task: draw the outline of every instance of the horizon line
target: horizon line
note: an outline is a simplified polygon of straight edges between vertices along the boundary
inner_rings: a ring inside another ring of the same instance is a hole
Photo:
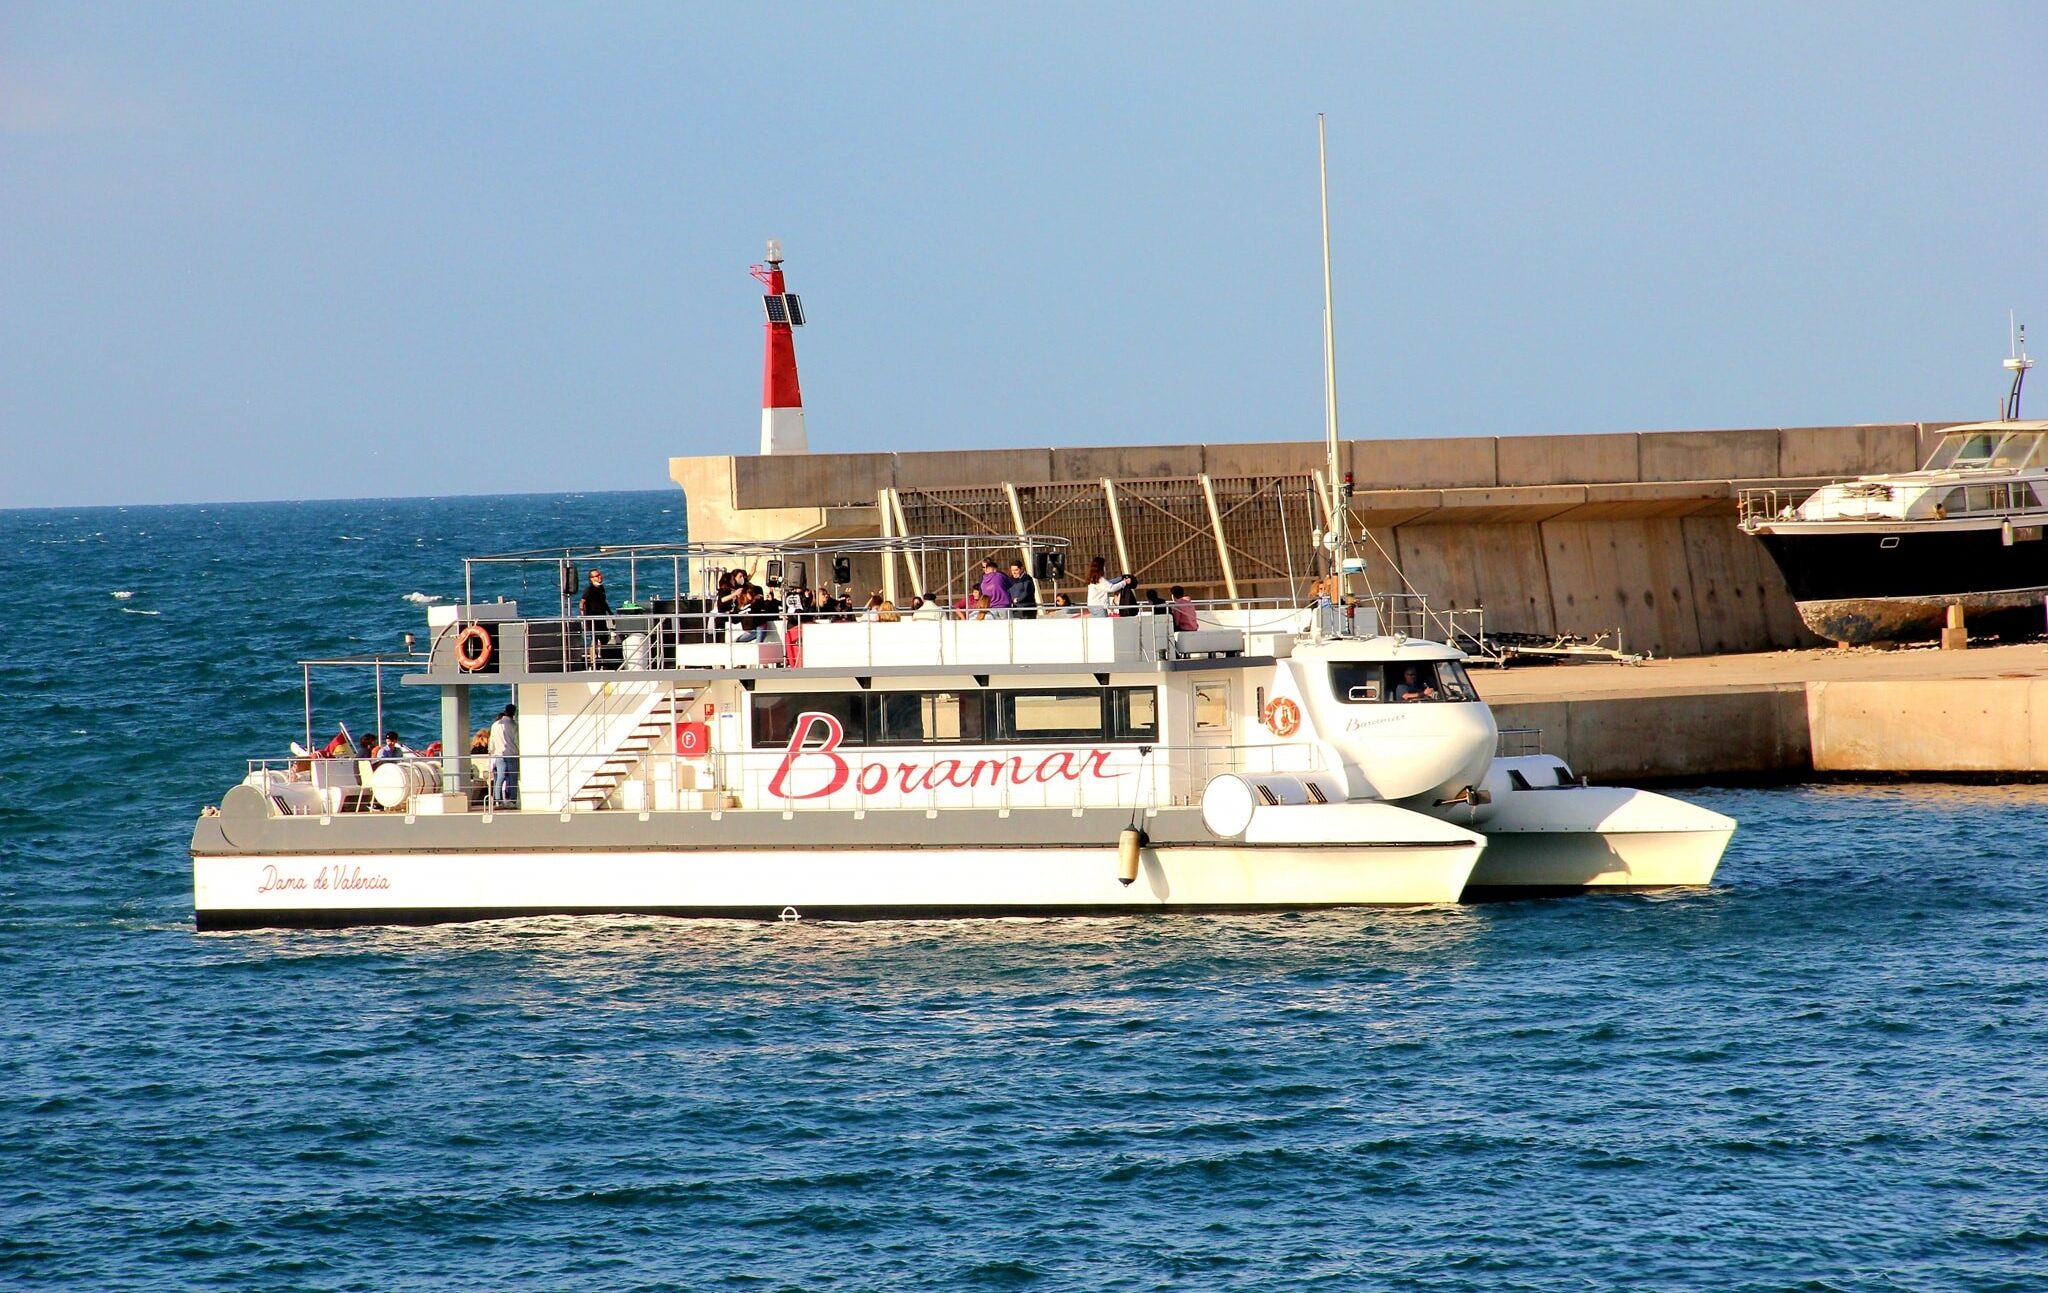
[[[265,506],[332,502],[342,503],[406,501],[454,501],[470,499],[555,497],[574,495],[595,495],[669,492],[658,488],[608,489],[572,489],[545,491],[526,490],[459,494],[419,493],[386,495],[318,496],[297,498],[196,500],[182,501],[0,505],[0,514],[21,512],[159,508]],[[670,484],[669,489],[681,496],[680,488]]]

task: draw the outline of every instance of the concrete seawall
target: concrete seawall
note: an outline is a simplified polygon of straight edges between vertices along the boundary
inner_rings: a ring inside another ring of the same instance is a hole
[[[1812,645],[1775,566],[1735,525],[1737,495],[1745,486],[1813,484],[1831,478],[1914,468],[1945,422],[1857,426],[1348,442],[1344,451],[1358,488],[1351,505],[1378,547],[1367,555],[1375,586],[1398,590],[1401,576],[1438,606],[1485,608],[1491,631],[1544,634],[1619,633],[1627,649],[1676,656]],[[1225,596],[1228,580],[1246,597],[1287,593],[1315,522],[1309,482],[1325,461],[1318,442],[672,458],[670,475],[686,492],[691,536],[705,541],[880,534],[887,504],[913,532],[1014,532],[1018,527],[1070,537],[1078,555],[1126,556],[1144,584],[1185,583],[1197,596]]]
[[[1640,667],[1584,666],[1473,674],[1503,728],[1540,728],[1544,747],[1595,780],[1617,782],[1741,779],[1793,780],[1808,776],[2048,777],[2048,646],[2025,644],[1963,651],[1861,652],[1809,651],[1651,663]]]

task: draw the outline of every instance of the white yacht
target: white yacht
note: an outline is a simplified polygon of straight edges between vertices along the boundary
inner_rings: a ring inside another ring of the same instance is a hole
[[[2041,542],[2048,519],[2048,421],[2020,419],[2023,379],[2033,363],[2024,350],[2024,330],[2017,328],[2011,356],[2003,362],[2012,380],[1998,420],[1946,428],[1922,469],[1830,483],[1805,495],[1774,489],[1746,489],[1741,500],[1740,525],[1761,542],[1787,580],[1805,625],[1827,640],[1854,644],[1932,636],[1942,627],[1950,606],[1960,607],[1973,623],[2016,621],[2033,632],[2041,629],[2048,590],[2048,545]]]
[[[439,695],[439,750],[378,760],[332,746],[323,758],[309,689],[302,745],[290,757],[260,760],[194,827],[194,912],[201,928],[437,922],[532,914],[631,913],[767,919],[1026,915],[1451,903],[1468,894],[1707,884],[1736,825],[1729,818],[1655,793],[1584,785],[1552,756],[1498,757],[1496,724],[1451,647],[1413,631],[1416,605],[1374,597],[1350,607],[1210,604],[1163,613],[967,619],[933,607],[892,621],[828,613],[734,615],[688,595],[733,565],[818,571],[883,556],[923,567],[947,553],[964,569],[984,552],[1037,554],[1064,543],[1044,535],[977,536],[754,548],[645,546],[471,560],[461,602],[428,607],[429,644],[415,656],[373,663]],[[600,561],[640,592],[663,569],[671,596],[584,618],[564,599],[539,615],[479,595],[475,584],[539,568],[543,585]],[[517,755],[471,755],[472,735],[510,703]]]

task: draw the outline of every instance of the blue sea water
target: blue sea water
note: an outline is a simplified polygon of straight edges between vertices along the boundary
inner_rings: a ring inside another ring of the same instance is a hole
[[[461,554],[569,542],[677,537],[679,497],[645,494],[0,513],[0,694],[9,702],[0,740],[0,1287],[85,1289],[2039,1289],[2048,1286],[2047,792],[2040,788],[1814,786],[1686,792],[1744,823],[1713,891],[1661,897],[1609,896],[1415,912],[1105,921],[763,926],[635,920],[540,920],[426,929],[195,935],[185,845],[196,809],[301,730],[298,658],[391,648],[424,618],[410,594],[459,594]],[[362,688],[320,694],[319,728],[372,721]],[[425,733],[428,701],[391,698],[393,725]]]

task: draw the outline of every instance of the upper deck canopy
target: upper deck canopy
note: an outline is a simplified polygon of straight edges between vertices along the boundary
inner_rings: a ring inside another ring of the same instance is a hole
[[[1965,470],[2017,471],[2032,466],[2048,466],[2042,447],[2048,440],[2048,421],[2001,421],[1952,427],[1945,432],[1924,467],[1926,471]]]

